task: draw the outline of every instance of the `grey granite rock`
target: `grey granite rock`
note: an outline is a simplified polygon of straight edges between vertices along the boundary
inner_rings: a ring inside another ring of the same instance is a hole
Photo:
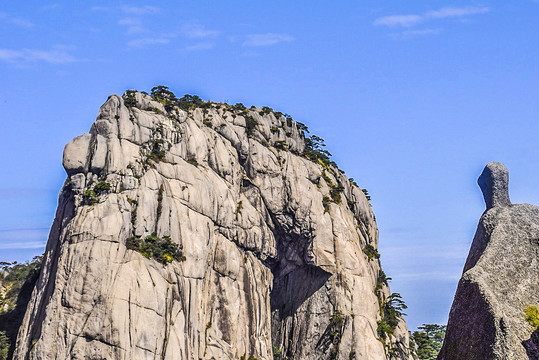
[[[482,173],[478,179],[478,183],[482,191],[486,205],[487,210],[493,207],[500,206],[507,206],[511,205],[508,190],[508,180],[509,180],[507,168],[502,163],[496,162],[490,162],[485,167]]]
[[[527,204],[511,205],[507,193],[507,171],[501,163],[489,163],[480,178],[479,183],[484,193],[487,209],[481,217],[450,312],[446,337],[438,359],[443,360],[482,359],[489,360],[519,360],[528,359],[523,342],[529,339],[534,329],[525,319],[524,309],[530,305],[539,305],[539,207]]]
[[[380,262],[363,251],[367,246],[377,247],[378,231],[372,210],[362,191],[336,168],[303,158],[304,138],[296,123],[281,115],[254,107],[241,112],[223,103],[184,111],[177,108],[167,112],[162,104],[141,93],[135,93],[137,106],[126,108],[123,97],[112,95],[102,107],[91,131],[67,144],[63,159],[68,176],[60,195],[57,213],[48,242],[42,271],[18,337],[15,359],[238,359],[253,356],[259,359],[409,359],[408,333],[404,320],[384,342],[378,339],[377,322],[380,318],[380,302],[390,294],[386,283],[376,295]],[[169,238],[183,249],[185,261],[162,264],[125,247],[129,237],[153,234]],[[90,190],[101,180],[110,184],[110,191],[93,195]],[[329,202],[333,188],[339,188],[341,196]]]

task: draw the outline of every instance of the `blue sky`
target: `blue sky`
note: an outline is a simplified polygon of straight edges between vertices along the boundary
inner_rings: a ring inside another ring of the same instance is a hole
[[[510,170],[510,189],[513,202],[539,204],[539,146],[538,64],[539,2],[530,0],[506,1],[279,1],[251,1],[201,2],[165,0],[155,4],[141,1],[104,2],[40,1],[3,2],[0,6],[0,119],[3,137],[0,147],[0,260],[24,260],[42,252],[54,215],[57,195],[66,176],[61,166],[62,147],[75,136],[87,132],[106,96],[132,88],[147,91],[157,84],[167,85],[178,95],[193,93],[205,99],[269,106],[292,115],[325,140],[339,166],[370,192],[380,231],[380,251],[385,272],[393,278],[391,290],[401,293],[409,306],[407,320],[411,329],[423,323],[444,323],[476,225],[484,206],[476,180],[484,165],[491,160],[504,162]]]

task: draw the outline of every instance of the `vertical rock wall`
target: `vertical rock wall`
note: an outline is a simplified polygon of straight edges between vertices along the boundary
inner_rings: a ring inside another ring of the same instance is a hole
[[[377,249],[378,232],[371,208],[362,191],[332,164],[311,161],[301,156],[306,142],[301,127],[280,114],[258,108],[240,109],[224,104],[209,104],[186,111],[166,108],[146,94],[134,93],[135,103],[125,104],[126,95],[108,97],[89,133],[73,139],[64,150],[64,166],[69,175],[61,192],[56,217],[51,230],[42,271],[19,334],[15,359],[249,359],[401,359],[409,358],[407,325],[401,320],[394,334],[380,340],[377,331],[381,304],[389,294],[388,284],[379,281],[380,264],[375,256],[367,256],[365,249]],[[152,235],[179,245],[185,260],[163,264],[125,246],[131,240]]]

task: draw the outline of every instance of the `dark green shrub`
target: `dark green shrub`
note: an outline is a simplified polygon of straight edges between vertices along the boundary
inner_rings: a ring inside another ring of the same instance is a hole
[[[137,105],[137,103],[135,95],[136,91],[134,90],[127,90],[124,96],[124,105],[127,107],[136,107]]]
[[[361,189],[362,191],[365,195],[368,201],[372,200],[371,199],[371,196],[369,194],[367,189]]]
[[[424,324],[417,329],[419,330],[412,333],[411,340],[417,347],[416,353],[419,360],[436,360],[439,352],[442,346],[446,331],[446,325],[428,324]]]
[[[242,111],[246,110],[246,107],[242,104],[244,103],[237,103],[231,107],[233,111]]]
[[[378,322],[378,334],[383,340],[389,335],[393,335],[396,328],[398,326],[399,320],[402,316],[407,315],[402,311],[408,308],[402,299],[401,295],[398,293],[392,293],[386,300],[382,306],[381,310],[382,316],[382,320]]]
[[[185,94],[184,96],[180,98],[177,102],[178,107],[181,109],[186,111],[197,107],[201,107],[206,104],[199,96],[195,95]]]
[[[153,99],[159,102],[164,105],[166,112],[170,111],[178,104],[178,100],[174,93],[170,91],[168,87],[163,85],[159,85],[151,88],[151,95]]]
[[[111,189],[111,185],[108,183],[104,181],[100,181],[95,185],[93,189],[96,194],[99,195],[109,192]]]
[[[258,123],[252,116],[248,115],[245,116],[246,128],[246,133],[248,136],[252,136],[253,133],[255,128]]]
[[[279,150],[288,151],[288,144],[287,146],[286,141],[281,140],[279,141],[275,141],[274,143],[274,147]]]
[[[329,212],[330,208],[330,203],[332,202],[330,198],[328,196],[324,196],[322,202],[324,208],[324,212]]]
[[[9,339],[6,335],[4,331],[0,331],[0,360],[7,360],[8,356],[9,350],[11,343]]]
[[[149,145],[151,146],[150,153],[146,155],[147,159],[152,160],[155,162],[166,162],[165,151],[163,148],[164,141],[161,139],[156,139]]]
[[[326,146],[323,139],[315,135],[313,135],[305,139],[305,146],[302,155],[306,158],[310,160],[315,162],[319,162],[326,166],[331,165],[337,166],[334,162],[329,159],[333,155],[323,148]]]
[[[369,260],[375,259],[379,259],[380,258],[380,254],[378,252],[371,244],[367,244],[363,251],[367,256]]]
[[[385,272],[381,269],[379,269],[375,291],[376,292],[382,289],[383,285],[388,285],[388,281],[392,280],[391,278],[386,276]]]
[[[89,189],[85,191],[82,196],[83,198],[83,204],[88,205],[93,205],[98,202],[98,199],[96,194],[93,189]]]
[[[147,236],[143,239],[136,236],[129,238],[126,242],[126,247],[131,250],[135,250],[144,256],[149,259],[153,259],[165,265],[172,262],[173,260],[180,261],[185,261],[185,257],[182,253],[180,246],[173,242],[171,240],[169,236],[164,236],[160,239],[155,233]]]

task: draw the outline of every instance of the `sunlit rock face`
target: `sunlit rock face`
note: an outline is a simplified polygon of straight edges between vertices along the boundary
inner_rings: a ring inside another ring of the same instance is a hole
[[[438,359],[443,360],[480,359],[491,360],[510,360],[537,359],[539,343],[533,328],[526,320],[525,309],[531,305],[539,305],[539,207],[527,204],[511,205],[508,193],[508,171],[502,163],[488,163],[478,181],[483,193],[487,208],[480,220],[451,309],[445,341]]]
[[[371,254],[377,247],[378,233],[372,209],[362,190],[333,165],[304,158],[305,138],[302,126],[279,113],[258,108],[245,109],[224,104],[209,103],[186,110],[167,108],[146,94],[134,93],[108,97],[89,133],[75,138],[65,148],[63,161],[68,177],[60,195],[57,213],[48,242],[42,271],[19,334],[15,359],[324,359],[409,359],[407,326],[401,319],[393,334],[380,339],[377,330],[381,305],[390,292],[386,283],[379,281],[380,262]],[[153,235],[153,239],[170,239],[183,256],[163,261],[128,245],[130,241]]]

